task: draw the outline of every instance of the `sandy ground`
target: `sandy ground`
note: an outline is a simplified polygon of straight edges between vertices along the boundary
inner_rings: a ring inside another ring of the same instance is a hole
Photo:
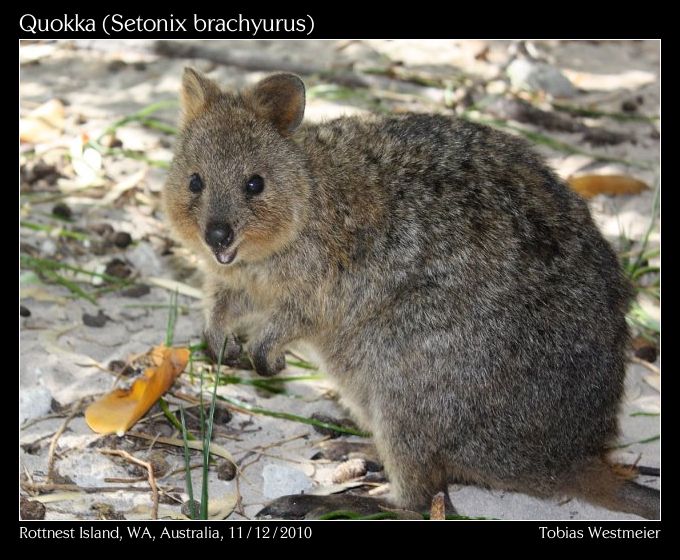
[[[20,473],[26,494],[45,502],[47,519],[149,518],[152,499],[143,473],[122,459],[101,453],[103,448],[115,448],[162,462],[160,517],[178,517],[186,495],[182,468],[182,450],[131,437],[99,436],[88,429],[82,414],[83,406],[112,387],[115,377],[104,369],[113,360],[126,360],[164,341],[170,291],[154,283],[153,278],[173,278],[194,286],[196,280],[177,264],[183,250],[169,247],[159,208],[164,169],[119,153],[106,153],[90,175],[77,169],[79,137],[97,138],[111,124],[158,101],[176,99],[182,68],[191,64],[231,88],[254,82],[267,73],[200,60],[156,55],[151,41],[81,41],[22,45],[21,54],[21,113],[24,118],[46,101],[58,99],[63,106],[63,120],[54,136],[22,147],[22,164],[29,170],[37,158],[55,167],[60,176],[49,180],[23,177],[21,219],[32,223],[54,225],[50,213],[58,197],[72,209],[74,224],[90,237],[79,241],[21,227],[22,254],[67,262],[99,272],[114,258],[122,260],[136,278],[152,288],[147,294],[134,298],[111,292],[98,297],[98,308],[59,285],[42,281],[26,266],[21,271],[21,302],[32,314],[20,319]],[[234,412],[230,421],[217,427],[215,441],[233,453],[243,471],[234,481],[219,480],[216,467],[210,471],[210,497],[229,514],[237,497],[241,500],[231,517],[250,518],[269,500],[293,492],[332,493],[332,474],[340,461],[312,458],[329,439],[308,425],[279,418]],[[508,91],[508,78],[503,68],[517,55],[516,46],[508,42],[452,41],[243,41],[201,43],[210,50],[232,50],[334,69],[366,70],[399,62],[396,69],[452,84],[449,95],[461,84],[491,93]],[[596,220],[609,239],[620,248],[622,234],[639,243],[653,217],[654,187],[658,181],[659,121],[582,118],[580,122],[629,135],[627,142],[596,146],[584,143],[580,132],[549,131],[545,133],[586,153],[567,154],[539,143],[538,147],[563,177],[581,173],[621,173],[643,181],[653,188],[632,196],[598,196],[590,201]],[[639,103],[638,113],[653,116],[659,113],[659,44],[655,42],[552,42],[529,44],[529,54],[560,70],[578,90],[568,104],[620,113],[623,102]],[[620,461],[659,467],[660,402],[658,360],[651,367],[631,362],[628,373],[626,397],[621,413]],[[512,519],[634,519],[629,515],[607,511],[579,501],[539,500],[524,495],[451,485],[450,497],[462,515]],[[310,90],[307,118],[317,119],[378,109],[451,111],[445,108],[446,90],[438,86],[410,83],[376,92],[379,102],[367,95],[348,96],[319,77],[305,77]],[[336,418],[346,417],[325,380],[286,383],[287,394],[275,395],[242,383],[220,387],[220,393],[268,409],[308,417],[317,412]],[[117,146],[154,160],[169,161],[173,136],[132,123],[116,130]],[[175,344],[198,343],[202,327],[200,301],[180,294]],[[134,430],[155,435],[178,435],[155,409]],[[130,233],[133,243],[122,248],[101,242],[92,227],[105,222],[116,232]],[[109,318],[101,328],[85,325],[83,313],[96,315],[99,309]],[[153,115],[164,122],[175,124],[177,108],[173,105]],[[652,318],[659,318],[658,302],[642,297],[640,304]],[[196,395],[196,389],[184,374],[181,390]],[[657,476],[641,476],[639,482],[658,487]],[[376,495],[388,489],[379,481],[369,486]],[[658,248],[658,229],[653,227],[649,246]],[[290,366],[284,375],[302,375],[310,372]],[[200,488],[200,470],[193,469],[194,488]],[[336,441],[366,441],[353,435]],[[519,123],[528,130],[542,130],[528,123]],[[245,378],[254,378],[253,372],[238,372]],[[179,399],[169,396],[173,411]],[[545,103],[539,92],[534,101]],[[40,487],[45,482],[62,486]],[[191,464],[201,463],[197,453]]]

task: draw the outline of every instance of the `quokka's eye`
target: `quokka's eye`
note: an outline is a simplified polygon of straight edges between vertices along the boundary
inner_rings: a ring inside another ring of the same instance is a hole
[[[204,186],[201,177],[195,173],[190,176],[189,185],[189,190],[193,193],[197,194],[202,192]]]
[[[255,195],[260,194],[263,190],[265,185],[264,180],[261,176],[257,175],[253,175],[247,182],[245,188],[247,195]]]

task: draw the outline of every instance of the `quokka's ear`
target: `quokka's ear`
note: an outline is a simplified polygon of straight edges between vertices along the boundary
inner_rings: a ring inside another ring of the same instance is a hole
[[[250,99],[254,110],[259,115],[272,123],[281,134],[285,136],[291,135],[299,126],[303,120],[305,105],[305,85],[298,76],[287,73],[283,73],[270,76],[259,82],[246,94],[246,98]]]
[[[208,103],[220,94],[220,90],[217,84],[192,68],[186,67],[183,74],[181,92],[180,96],[182,111],[182,122],[186,123],[200,114]]]

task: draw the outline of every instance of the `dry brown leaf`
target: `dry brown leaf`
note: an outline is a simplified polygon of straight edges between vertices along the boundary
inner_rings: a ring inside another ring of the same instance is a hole
[[[145,370],[144,375],[135,381],[129,389],[117,389],[91,404],[85,412],[86,422],[93,431],[103,434],[115,433],[121,435],[136,423],[171,386],[184,369],[189,359],[190,351],[186,348],[169,348],[162,345],[152,349],[150,356],[153,365]]]
[[[64,128],[64,106],[62,102],[56,99],[52,99],[33,110],[25,117],[20,119],[20,141],[34,144],[48,142],[54,140],[60,136]]]
[[[647,184],[631,177],[622,175],[585,175],[577,177],[571,177],[567,180],[571,188],[585,198],[591,198],[599,194],[603,194],[612,196],[619,195],[628,195],[637,194],[650,188]]]

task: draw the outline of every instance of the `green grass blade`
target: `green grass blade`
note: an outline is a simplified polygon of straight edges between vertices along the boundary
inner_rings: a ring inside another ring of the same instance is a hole
[[[21,220],[19,226],[36,231],[45,231],[51,233],[56,231],[58,236],[69,238],[81,241],[86,240],[90,237],[85,234],[71,231],[59,226],[54,226],[39,224],[27,221]]]
[[[371,437],[368,433],[355,429],[344,426],[323,422],[312,418],[304,417],[284,412],[274,411],[251,405],[248,403],[229,397],[221,396],[217,396],[218,399],[228,403],[236,407],[241,408],[255,414],[259,414],[315,426],[336,431],[341,433],[363,437]]]
[[[191,479],[190,456],[188,442],[188,438],[189,434],[186,428],[186,423],[185,418],[184,407],[180,404],[181,432],[183,437],[184,447],[185,473],[185,482],[190,505],[190,519],[197,519],[196,504],[193,495],[193,484]]]
[[[657,266],[644,266],[646,267],[641,267],[634,270],[631,274],[631,279],[636,280],[645,275],[651,273],[659,273],[661,269]]]
[[[44,276],[52,281],[65,287],[73,294],[78,297],[82,298],[98,306],[96,299],[92,295],[87,293],[74,282],[65,278],[57,273],[53,270],[43,270],[42,273]]]
[[[291,359],[286,358],[286,364],[304,369],[314,370],[318,370],[318,368],[312,364],[308,362],[299,360]]]
[[[179,132],[177,128],[169,124],[159,120],[151,118],[140,118],[139,123],[148,128],[154,129],[171,135],[175,135]]]
[[[170,294],[170,304],[168,314],[168,319],[166,328],[166,332],[165,345],[168,347],[172,346],[174,339],[174,335],[178,312],[178,294],[176,290],[175,292]]]
[[[104,130],[97,140],[99,143],[104,136],[115,133],[117,129],[127,124],[139,121],[143,121],[152,114],[161,110],[172,107],[177,106],[177,101],[173,100],[164,100],[151,104],[132,114],[115,121],[114,123]]]
[[[167,401],[161,397],[158,402],[160,408],[164,415],[171,425],[175,428],[180,432],[183,432],[184,428],[182,424],[178,421],[175,415],[170,411]],[[191,433],[187,433],[186,436],[189,440],[195,440],[195,437]]]
[[[204,449],[203,472],[201,507],[201,515],[202,519],[208,519],[208,474],[210,454],[209,448],[212,437],[214,415],[216,403],[218,380],[220,370],[229,336],[225,336],[223,343],[218,356],[217,369],[218,374],[215,377],[211,398],[209,415],[207,419],[204,440]]]
[[[656,441],[660,439],[660,435],[656,435],[651,437],[636,441],[634,441],[613,446],[614,449],[618,449],[628,447],[635,444],[643,444],[650,443]]]
[[[118,284],[127,286],[133,283],[133,281],[120,278],[103,273],[95,272],[65,263],[49,259],[45,259],[33,257],[26,255],[21,255],[21,265],[38,271],[49,270],[66,270],[87,275],[93,277],[97,277],[114,284]]]

